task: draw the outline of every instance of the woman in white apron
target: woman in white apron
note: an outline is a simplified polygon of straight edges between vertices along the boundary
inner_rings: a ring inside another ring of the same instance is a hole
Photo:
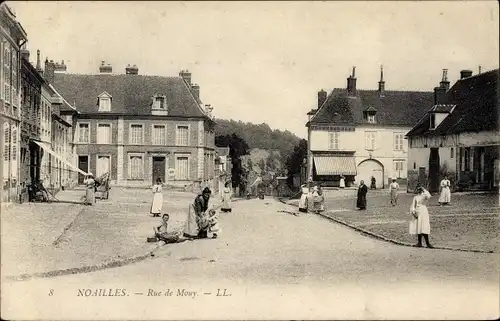
[[[451,201],[451,191],[450,189],[451,183],[448,179],[446,175],[445,175],[443,179],[440,183],[440,190],[441,188],[440,196],[438,201],[440,205],[446,205],[450,203]]]
[[[308,185],[303,184],[301,187],[302,193],[301,197],[299,201],[299,211],[302,212],[307,212],[308,207],[309,189],[307,186]]]
[[[162,214],[163,199],[162,186],[162,182],[160,178],[157,178],[156,183],[152,188],[153,194],[153,198],[150,212],[154,217],[158,217]]]
[[[417,187],[417,195],[413,199],[410,211],[414,218],[410,222],[410,226],[409,231],[411,235],[418,235],[418,241],[415,247],[422,247],[422,237],[424,238],[428,248],[433,248],[429,240],[430,228],[430,222],[428,210],[426,204],[427,200],[431,198],[431,194],[427,190],[422,187]]]

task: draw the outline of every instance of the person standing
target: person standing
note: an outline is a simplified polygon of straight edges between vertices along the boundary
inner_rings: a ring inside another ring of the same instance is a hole
[[[451,191],[450,189],[451,183],[448,179],[447,175],[445,175],[443,179],[440,183],[440,187],[441,191],[440,192],[440,196],[438,201],[441,206],[444,205],[448,205],[451,201]]]
[[[302,184],[301,189],[302,193],[299,202],[299,211],[302,212],[307,212],[308,208],[309,193],[309,189],[306,184]]]
[[[95,193],[96,183],[95,181],[92,173],[89,173],[84,181],[84,183],[86,187],[86,193],[84,205],[93,205],[95,202]]]
[[[357,208],[359,208],[361,210],[366,210],[367,202],[366,197],[368,189],[363,180],[361,180],[358,188],[357,195]]]
[[[372,176],[371,179],[371,184],[370,189],[376,189],[376,180],[374,176]]]
[[[231,192],[230,183],[226,181],[224,189],[222,191],[221,195],[222,199],[221,210],[223,212],[230,212],[232,211]]]
[[[397,204],[398,195],[399,185],[396,180],[397,179],[392,179],[392,182],[389,187],[390,193],[390,198],[391,204],[392,206],[396,206]]]
[[[188,238],[208,238],[209,220],[208,213],[207,213],[211,191],[208,187],[203,189],[201,194],[197,195],[193,203],[190,204],[188,211],[188,216],[186,226],[184,232],[184,236]]]
[[[339,187],[343,189],[344,187],[345,189],[345,178],[342,174],[340,177],[340,180]]]
[[[162,214],[163,199],[162,186],[162,182],[160,178],[156,178],[156,184],[152,186],[153,198],[151,206],[150,213],[153,214],[153,217],[158,217]]]
[[[433,248],[429,240],[430,228],[430,222],[428,210],[426,205],[426,201],[431,198],[431,194],[427,190],[422,187],[418,187],[417,190],[418,195],[414,196],[410,210],[411,214],[413,215],[413,219],[410,223],[410,234],[413,235],[417,234],[417,242],[416,247],[422,247],[422,237],[424,238],[428,248]]]

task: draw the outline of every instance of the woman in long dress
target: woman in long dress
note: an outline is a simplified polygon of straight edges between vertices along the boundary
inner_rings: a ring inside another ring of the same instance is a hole
[[[162,186],[162,182],[160,178],[157,178],[156,183],[152,188],[153,196],[153,198],[150,212],[154,217],[158,217],[162,214],[163,199]]]
[[[201,194],[197,195],[193,203],[189,204],[187,223],[184,232],[184,236],[188,238],[208,238],[209,220],[208,206],[211,193],[210,189],[207,187],[205,187]]]
[[[230,212],[232,211],[231,196],[231,190],[229,186],[230,184],[231,183],[227,182],[226,181],[224,189],[222,191],[222,198],[221,211],[226,212]]]
[[[345,188],[345,177],[342,175],[340,178],[339,187],[341,188]]]
[[[95,202],[95,195],[96,183],[95,181],[92,173],[89,173],[84,181],[86,188],[85,202],[83,203],[86,205],[93,205]]]
[[[396,179],[392,179],[392,183],[390,185],[390,201],[392,206],[396,206],[397,204],[398,195],[399,185],[396,181]]]
[[[357,195],[357,202],[356,206],[361,210],[366,210],[367,203],[366,196],[368,189],[363,180],[361,180],[358,188]]]
[[[307,212],[308,208],[309,190],[309,189],[306,184],[303,184],[301,187],[302,193],[301,197],[299,201],[299,211],[302,212]]]
[[[450,203],[451,201],[451,192],[450,188],[451,184],[446,175],[445,175],[443,179],[440,183],[440,190],[441,188],[440,196],[438,201],[440,205],[446,205]]]
[[[411,214],[413,215],[413,219],[410,223],[410,234],[415,235],[416,233],[418,237],[416,247],[422,247],[422,237],[424,238],[428,248],[433,248],[429,240],[430,228],[430,222],[428,210],[426,204],[427,200],[431,198],[431,194],[427,190],[422,187],[418,187],[417,190],[418,195],[414,196],[410,210]]]
[[[322,211],[322,206],[324,201],[324,197],[323,196],[320,192],[319,186],[315,186],[313,189],[312,197],[313,203],[313,209],[315,213],[318,213]]]

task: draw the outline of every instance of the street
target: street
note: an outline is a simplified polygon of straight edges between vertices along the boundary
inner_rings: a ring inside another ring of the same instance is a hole
[[[329,318],[368,319],[486,319],[498,317],[499,307],[499,265],[498,254],[470,253],[402,247],[372,239],[313,214],[291,215],[296,209],[268,198],[233,202],[233,213],[221,213],[222,231],[217,239],[198,240],[166,245],[155,252],[154,257],[135,264],[90,273],[14,282],[4,282],[2,289],[2,317],[6,319],[59,319],[63,318],[94,319],[236,319],[264,318],[295,319]]]

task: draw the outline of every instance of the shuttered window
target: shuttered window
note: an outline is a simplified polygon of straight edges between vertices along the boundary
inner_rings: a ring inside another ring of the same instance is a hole
[[[189,176],[189,158],[187,157],[177,157],[176,160],[176,179],[179,180],[188,180]]]
[[[365,149],[368,150],[374,150],[376,146],[376,132],[372,131],[369,131],[365,132]]]
[[[97,177],[98,177],[105,174],[109,172],[110,168],[110,157],[108,156],[98,156],[97,159],[97,169],[96,173]]]
[[[187,126],[177,126],[176,139],[176,145],[181,146],[186,146],[188,145],[189,127]]]
[[[142,144],[143,142],[143,126],[141,125],[131,125],[130,130],[130,143],[133,144]]]
[[[111,125],[109,124],[100,124],[98,125],[97,134],[97,143],[100,144],[110,144],[111,142]]]
[[[141,155],[130,155],[129,158],[129,178],[132,179],[143,179],[144,169],[143,156]]]
[[[394,133],[394,150],[398,150],[399,151],[403,150],[403,148],[404,134],[400,133]]]
[[[338,150],[339,148],[339,133],[337,132],[329,132],[328,141],[328,149],[331,150]]]
[[[90,133],[89,128],[89,124],[79,124],[79,133],[78,131],[79,138],[79,142],[82,143],[89,143],[89,139]]]
[[[154,125],[153,128],[153,145],[165,145],[166,143],[166,130],[164,125]]]

